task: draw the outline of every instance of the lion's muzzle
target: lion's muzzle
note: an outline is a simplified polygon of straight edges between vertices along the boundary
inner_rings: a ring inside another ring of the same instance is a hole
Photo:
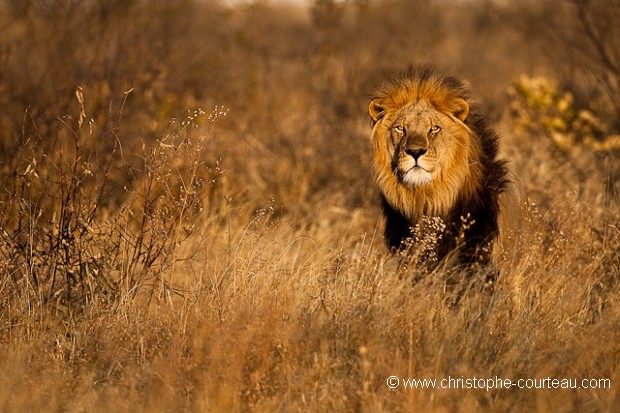
[[[419,148],[415,147],[413,148],[409,148],[405,149],[405,153],[413,158],[416,162],[417,164],[418,158],[419,158],[427,152],[427,148]]]
[[[426,158],[428,151],[428,141],[425,136],[417,134],[409,134],[402,139],[398,149],[397,164],[395,169],[398,173],[400,180],[405,184],[411,186],[415,186],[429,183],[432,179],[432,166]]]

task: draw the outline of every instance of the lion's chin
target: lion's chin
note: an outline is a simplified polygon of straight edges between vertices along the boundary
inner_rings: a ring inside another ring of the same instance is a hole
[[[419,167],[414,167],[403,174],[401,178],[404,184],[414,187],[423,185],[427,184],[431,182],[433,178],[431,173]]]

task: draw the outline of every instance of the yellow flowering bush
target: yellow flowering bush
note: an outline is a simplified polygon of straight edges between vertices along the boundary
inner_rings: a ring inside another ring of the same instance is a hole
[[[531,77],[524,75],[508,90],[512,100],[511,110],[518,129],[534,133],[543,134],[551,139],[555,147],[563,151],[574,153],[586,148],[597,151],[610,151],[620,149],[620,135],[610,133],[606,125],[591,111],[587,109],[578,109],[575,105],[573,95],[570,91],[560,90],[557,81],[543,77]]]

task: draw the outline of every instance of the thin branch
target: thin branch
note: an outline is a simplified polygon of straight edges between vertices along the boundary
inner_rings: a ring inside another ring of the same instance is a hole
[[[593,25],[588,21],[587,10],[590,4],[590,0],[585,0],[576,2],[578,6],[578,17],[586,34],[596,51],[605,67],[615,75],[620,77],[620,69],[616,66],[605,48],[603,38],[595,32]]]

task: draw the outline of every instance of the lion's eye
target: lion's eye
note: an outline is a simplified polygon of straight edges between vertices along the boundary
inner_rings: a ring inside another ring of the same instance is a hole
[[[404,134],[405,129],[404,126],[400,125],[395,125],[393,129],[395,129],[393,130],[399,134]]]
[[[437,125],[433,125],[430,129],[431,134],[432,133],[436,133],[440,131],[441,129],[441,127]]]

